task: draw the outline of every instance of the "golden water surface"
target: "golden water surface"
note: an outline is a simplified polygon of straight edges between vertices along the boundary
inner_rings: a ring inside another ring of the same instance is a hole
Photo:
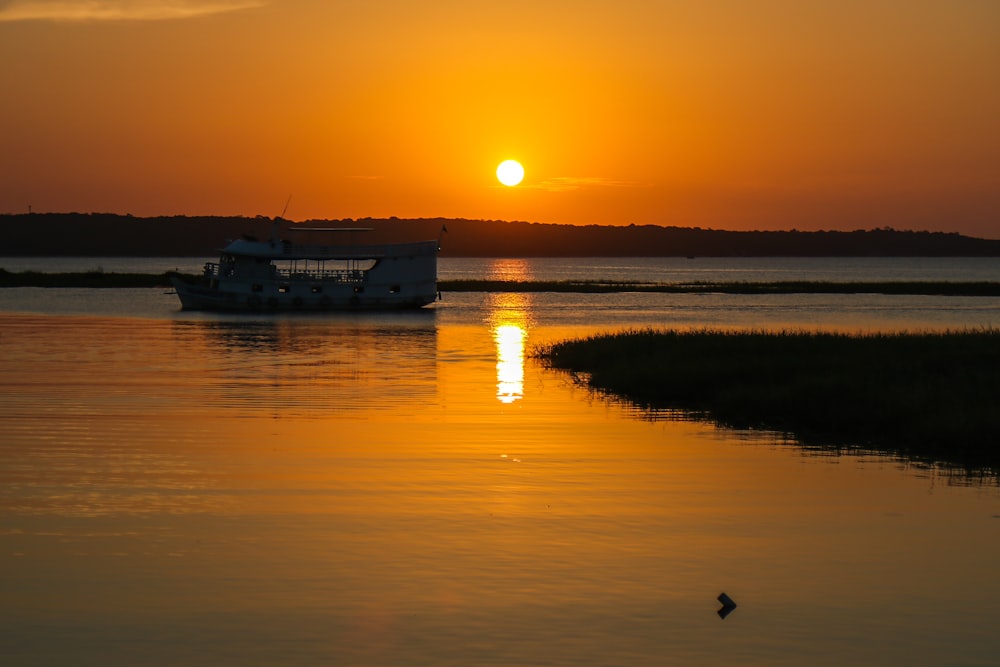
[[[438,314],[269,320],[95,317],[0,314],[0,439],[0,653],[4,665],[98,664],[103,665],[665,665],[993,664],[1000,650],[992,609],[1000,594],[1000,501],[995,486],[962,484],[944,474],[879,458],[812,456],[766,435],[736,434],[689,421],[651,420],[586,392],[565,376],[541,368],[529,355],[533,342],[559,333],[532,330],[529,296],[496,296],[483,323],[449,324]],[[724,621],[716,612],[722,591],[739,605]]]

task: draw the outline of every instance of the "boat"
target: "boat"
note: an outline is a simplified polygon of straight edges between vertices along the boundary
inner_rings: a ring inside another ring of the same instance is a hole
[[[437,288],[437,259],[439,240],[368,245],[351,243],[294,243],[278,238],[277,227],[269,240],[262,241],[250,236],[231,241],[220,251],[219,261],[205,263],[203,274],[194,278],[172,273],[171,280],[184,310],[284,312],[297,311],[382,310],[425,307],[440,297]],[[294,231],[334,234],[354,233],[372,231],[365,228],[313,228]]]

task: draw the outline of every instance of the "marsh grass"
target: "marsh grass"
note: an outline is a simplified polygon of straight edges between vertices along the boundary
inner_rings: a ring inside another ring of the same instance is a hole
[[[94,271],[80,272],[50,273],[30,271],[18,272],[10,272],[0,268],[0,287],[34,287],[57,288],[121,288],[164,287],[170,285],[169,273],[154,274],[105,272],[99,269]]]
[[[684,331],[631,331],[556,343],[534,352],[550,366],[573,373],[593,389],[623,398],[645,409],[681,409],[708,414],[714,421],[736,428],[760,428],[788,433],[805,443],[844,443],[977,469],[1000,470],[1000,330],[985,329],[976,331],[855,335],[810,332]]]
[[[517,281],[454,279],[439,281],[439,289],[444,292],[568,292],[587,293],[642,292],[655,293],[685,293],[698,294],[715,293],[738,294],[794,294],[798,293],[835,294],[877,294],[943,296],[1000,296],[1000,283],[992,282],[911,281],[893,282],[828,282],[822,281],[730,282],[709,282],[705,281],[670,283],[617,281],[570,280],[562,281]]]

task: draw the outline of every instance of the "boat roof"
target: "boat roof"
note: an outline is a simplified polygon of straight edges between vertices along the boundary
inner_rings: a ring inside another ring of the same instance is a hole
[[[371,245],[356,245],[352,244],[338,245],[295,244],[287,241],[264,241],[245,239],[236,239],[219,251],[229,255],[267,259],[306,259],[319,260],[342,259],[375,259],[383,257],[430,254],[437,252],[437,241],[432,241]]]

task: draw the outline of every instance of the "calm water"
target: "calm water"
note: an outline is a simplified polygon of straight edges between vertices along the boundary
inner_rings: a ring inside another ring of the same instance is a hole
[[[439,277],[443,279],[478,278],[523,280],[602,280],[663,282],[820,280],[827,281],[1000,281],[1000,258],[738,258],[669,258],[557,258],[514,260],[487,260],[479,258],[444,258],[439,261]],[[205,258],[177,257],[156,258],[88,257],[51,258],[41,257],[0,257],[0,267],[10,271],[91,271],[159,273],[171,270],[199,273],[206,261],[217,261],[217,257]]]
[[[1000,593],[1000,490],[937,471],[873,456],[817,456],[764,434],[735,433],[688,421],[653,421],[583,390],[528,357],[532,345],[568,336],[639,326],[751,326],[885,330],[990,326],[1000,322],[1000,300],[909,297],[695,297],[671,295],[522,295],[448,294],[434,307],[418,313],[268,318],[184,313],[164,290],[60,290],[0,289],[0,583],[0,652],[4,665],[98,664],[105,665],[692,665],[995,664],[1000,647],[993,610]],[[442,262],[442,275],[565,275],[575,269],[565,261]],[[809,272],[798,260],[770,260],[738,271]],[[607,262],[586,269],[599,277],[635,269],[635,264]],[[715,613],[722,590],[740,605],[725,621]],[[907,270],[902,263],[869,263],[869,273]],[[870,279],[831,261],[820,269]],[[961,265],[935,269],[962,278]],[[976,275],[998,267],[974,261]]]

